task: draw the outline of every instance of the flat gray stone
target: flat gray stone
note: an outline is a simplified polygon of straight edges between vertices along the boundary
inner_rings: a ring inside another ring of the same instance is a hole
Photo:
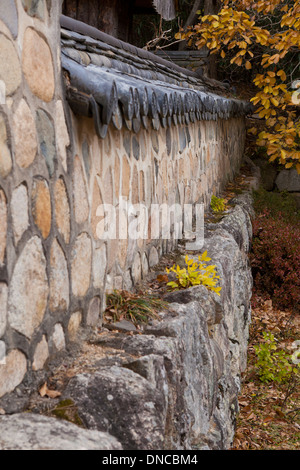
[[[123,367],[113,366],[111,367],[104,367],[92,374],[79,374],[71,379],[65,392],[65,396],[72,399],[76,404],[79,416],[87,428],[111,433],[120,442],[126,450],[163,449],[164,435],[164,425],[166,417],[166,378],[163,374],[159,379],[159,384]]]
[[[41,0],[22,0],[22,3],[24,8],[28,15],[35,17],[37,17],[43,20],[44,18],[45,13],[44,6],[44,2]]]
[[[277,187],[279,191],[298,192],[300,192],[300,176],[295,169],[291,169],[293,170],[282,170],[277,177],[275,182]]]
[[[40,146],[41,151],[46,161],[50,177],[53,175],[55,168],[56,152],[56,148],[55,133],[54,126],[52,120],[48,114],[43,110],[39,109],[36,114],[36,126],[38,133],[39,140]]]
[[[133,323],[129,321],[125,320],[123,320],[121,321],[109,324],[104,324],[103,326],[108,329],[111,330],[117,330],[127,332],[133,331],[137,331],[137,329]]]
[[[18,15],[16,7],[15,2],[14,0],[6,0],[4,3],[3,0],[0,4],[0,18],[6,25],[9,29],[12,34],[13,38],[16,38],[18,34]]]
[[[122,450],[121,444],[113,437],[106,433],[80,428],[74,424],[38,414],[21,413],[18,414],[0,417],[0,426],[1,430],[0,441],[0,450]]]

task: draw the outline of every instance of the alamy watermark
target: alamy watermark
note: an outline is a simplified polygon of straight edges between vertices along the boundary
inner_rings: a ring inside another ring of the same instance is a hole
[[[297,350],[292,354],[292,362],[295,364],[300,364],[300,340],[297,340],[292,343],[292,348]]]
[[[202,248],[204,244],[204,204],[184,204],[183,207],[178,203],[171,205],[166,203],[160,204],[151,204],[150,209],[143,203],[131,204],[125,197],[120,197],[119,202],[116,206],[111,204],[103,204],[99,205],[96,211],[96,217],[100,219],[96,227],[96,234],[98,238],[102,240],[125,239],[137,240],[142,239],[147,240],[168,239],[181,240],[185,240],[185,248],[188,250],[198,250]]]
[[[2,341],[0,341],[0,365],[5,365],[6,363],[6,346],[4,342]]]
[[[6,103],[6,85],[4,81],[2,80],[0,80],[0,105],[5,105]]]

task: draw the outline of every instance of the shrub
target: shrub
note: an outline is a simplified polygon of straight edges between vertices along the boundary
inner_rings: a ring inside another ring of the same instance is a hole
[[[225,200],[223,198],[219,198],[213,195],[212,194],[211,203],[211,208],[213,212],[217,213],[219,212],[223,212],[226,208]]]
[[[172,290],[182,289],[197,285],[204,285],[204,286],[220,295],[221,287],[217,287],[219,277],[217,273],[215,265],[208,265],[207,262],[212,260],[207,255],[207,250],[203,254],[198,256],[198,262],[193,259],[190,259],[187,255],[185,258],[186,268],[182,268],[178,265],[168,269],[166,269],[167,273],[174,272],[177,279],[176,281],[171,281],[167,283],[168,287]]]
[[[254,222],[253,231],[253,243],[252,247],[251,260],[254,283],[254,293],[264,298],[272,298],[274,306],[283,309],[292,309],[299,310],[300,302],[300,229],[299,224],[289,220],[281,212],[274,216],[268,209],[264,209]]]
[[[282,216],[285,220],[293,223],[300,224],[300,212],[297,206],[296,202],[294,198],[289,192],[285,191],[280,192],[272,191],[267,191],[261,188],[253,193],[255,206],[255,210],[258,215],[264,211],[265,209],[269,211],[273,218],[277,217],[278,215]]]
[[[114,289],[113,293],[107,294],[107,304],[105,314],[105,319],[111,322],[115,322],[123,320],[130,320],[136,325],[148,323],[150,319],[160,319],[158,311],[167,307],[167,303],[158,298],[147,294],[129,292],[125,290],[119,291]]]
[[[254,348],[257,358],[256,366],[261,382],[269,382],[273,381],[279,383],[285,382],[290,378],[292,374],[297,374],[298,370],[296,366],[293,367],[291,360],[291,355],[284,350],[279,348],[276,344],[276,340],[273,334],[269,332],[263,332],[263,340],[259,345],[255,345]]]

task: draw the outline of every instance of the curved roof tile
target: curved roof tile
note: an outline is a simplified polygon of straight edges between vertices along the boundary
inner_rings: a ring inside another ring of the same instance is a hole
[[[205,120],[228,119],[234,116],[244,115],[253,111],[250,103],[220,95],[220,83],[200,78],[197,74],[144,50],[118,40],[84,23],[62,16],[61,23],[62,69],[63,67],[67,93],[67,99],[74,112],[78,114],[93,117],[97,134],[104,138],[110,123],[120,130],[123,125],[137,133],[141,126],[147,127],[151,124],[154,129],[164,126]]]

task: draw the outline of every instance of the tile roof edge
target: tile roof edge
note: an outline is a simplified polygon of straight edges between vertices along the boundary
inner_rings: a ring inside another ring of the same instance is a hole
[[[222,83],[201,77],[195,72],[179,66],[178,65],[159,56],[149,51],[144,50],[116,38],[96,28],[85,23],[63,15],[60,16],[60,23],[61,27],[99,40],[109,45],[132,53],[134,48],[137,55],[142,58],[172,69],[177,72],[189,77],[196,79],[204,85],[207,85],[211,88],[217,88],[222,87]]]

